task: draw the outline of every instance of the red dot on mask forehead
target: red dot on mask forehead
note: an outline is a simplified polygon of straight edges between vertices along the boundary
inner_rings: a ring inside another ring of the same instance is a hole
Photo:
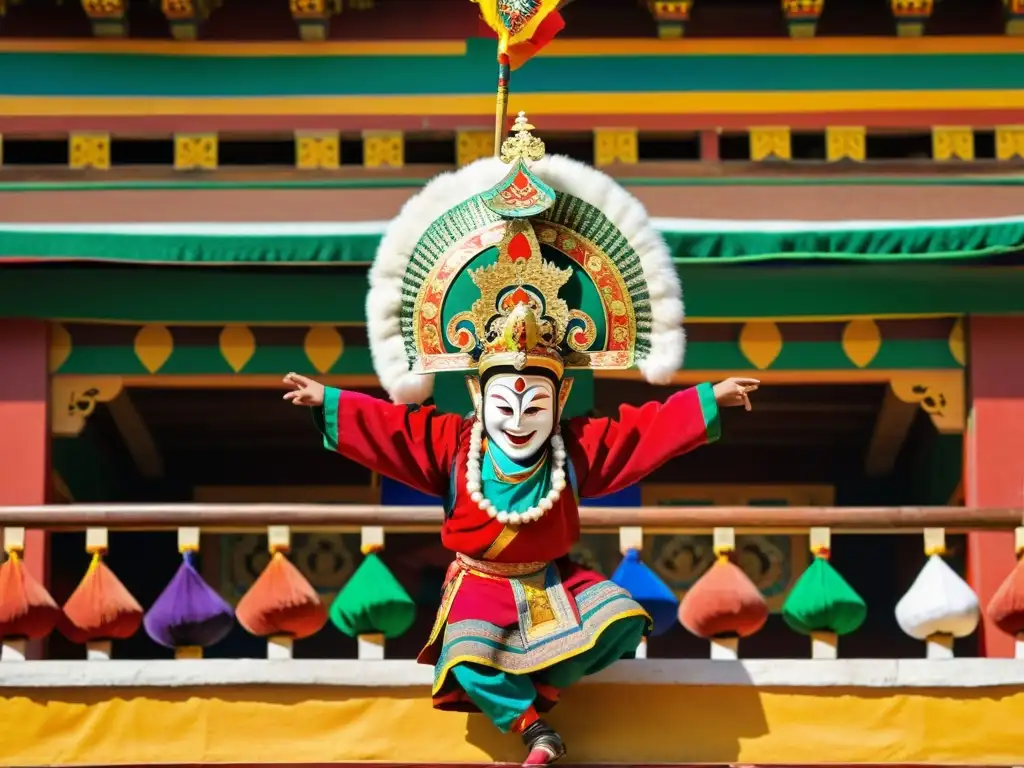
[[[516,379],[514,386],[516,392],[521,393],[526,389],[526,383],[524,379],[520,377]]]

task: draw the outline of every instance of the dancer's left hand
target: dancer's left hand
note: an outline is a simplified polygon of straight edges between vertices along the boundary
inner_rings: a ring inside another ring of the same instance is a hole
[[[751,378],[729,378],[713,386],[717,404],[721,407],[731,407],[743,405],[746,411],[753,410],[748,394],[755,391],[759,388],[759,380]]]

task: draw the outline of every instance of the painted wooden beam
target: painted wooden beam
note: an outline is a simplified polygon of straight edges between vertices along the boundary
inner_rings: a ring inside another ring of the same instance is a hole
[[[904,402],[891,389],[887,387],[881,408],[876,419],[875,425],[865,460],[865,474],[871,478],[887,477],[893,470],[901,449],[919,410],[916,404]]]
[[[55,424],[66,422],[65,433],[80,432],[77,403],[87,391],[99,402],[109,402],[119,394],[127,376],[134,382],[158,375],[162,380],[225,376],[242,379],[254,376],[278,376],[288,370],[314,375],[374,376],[365,326],[162,325],[56,323],[50,357],[63,400],[55,403]],[[842,375],[878,372],[911,377],[907,386],[935,384],[939,371],[959,375],[963,368],[950,341],[956,327],[956,318],[790,322],[755,320],[745,322],[687,323],[688,343],[686,371],[712,370],[807,371]],[[455,388],[462,394],[461,376]]]
[[[164,476],[164,463],[159,449],[147,425],[135,407],[127,391],[122,391],[120,395],[107,404],[108,409],[140,474],[147,479],[158,479]]]

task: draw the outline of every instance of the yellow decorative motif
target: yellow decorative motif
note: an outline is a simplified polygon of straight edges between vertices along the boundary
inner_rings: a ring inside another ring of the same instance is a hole
[[[69,166],[73,169],[89,169],[108,170],[110,166],[110,157],[111,147],[109,134],[103,133],[72,133],[69,138]]]
[[[635,164],[639,162],[638,149],[638,133],[636,129],[622,128],[596,128],[594,134],[595,166],[602,167],[618,163],[623,164]]]
[[[363,134],[364,154],[364,166],[368,168],[378,168],[387,167],[400,168],[404,166],[404,137],[401,132],[389,131],[368,131]]]
[[[296,167],[303,170],[335,170],[340,167],[341,161],[340,134],[336,132],[297,132],[296,137]]]
[[[127,36],[127,12],[128,0],[82,0],[82,7],[91,22],[93,33],[96,37],[113,38],[118,38]]]
[[[522,584],[527,600],[531,623],[535,627],[555,620],[555,615],[545,589],[541,586],[535,586],[524,580]]]
[[[783,345],[783,340],[780,330],[774,322],[764,321],[755,321],[744,324],[739,337],[739,347],[746,358],[757,368],[762,370],[768,368],[776,359],[781,352]]]
[[[196,17],[196,8],[193,0],[161,0],[161,8],[164,15],[168,20],[175,20],[190,19]]]
[[[67,361],[72,351],[73,345],[72,337],[65,327],[59,323],[52,323],[49,344],[49,359],[48,368],[50,373],[56,373]]]
[[[1017,36],[1024,35],[1024,0],[1003,0],[1004,4],[1006,20],[1005,31],[1007,35]]]
[[[859,368],[864,368],[876,357],[881,347],[882,341],[880,329],[873,319],[857,319],[846,324],[842,336],[842,348],[849,359]]]
[[[809,17],[816,18],[820,16],[823,11],[824,5],[824,0],[781,0],[781,6],[783,11],[787,18],[800,17]]]
[[[460,167],[467,165],[477,160],[493,155],[494,138],[492,131],[469,130],[457,132],[456,147],[457,162]]]
[[[326,373],[332,369],[344,352],[344,342],[342,336],[334,326],[312,326],[306,335],[304,342],[304,352],[316,370],[321,373]]]
[[[956,321],[949,335],[948,343],[951,355],[959,365],[964,366],[966,362],[965,336],[963,319],[959,317]]]
[[[197,40],[199,32],[199,26],[208,18],[215,0],[161,0],[161,9],[170,26],[173,37],[178,40]]]
[[[570,348],[579,352],[583,352],[590,348],[596,339],[597,335],[597,329],[594,320],[587,314],[579,310],[574,309],[569,312],[570,320],[579,320],[583,325],[582,330],[575,328],[571,332],[567,334],[566,342]]]
[[[893,15],[898,18],[927,18],[931,16],[934,8],[934,0],[891,0],[891,7]]]
[[[298,26],[301,39],[308,41],[321,41],[326,39],[331,16],[341,13],[342,7],[341,0],[290,0],[290,7],[291,13]]]
[[[222,355],[235,373],[241,372],[254,355],[256,348],[256,340],[250,328],[244,325],[229,325],[224,327],[219,335],[219,348]]]
[[[291,13],[294,18],[323,18],[340,13],[342,9],[340,0],[290,0],[290,7]]]
[[[760,127],[750,129],[750,151],[751,159],[755,161],[762,161],[771,159],[786,160],[791,160],[791,139],[789,127]]]
[[[903,37],[915,37],[923,35],[925,23],[931,16],[934,8],[934,0],[891,0],[892,11],[897,23],[897,35]]]
[[[124,16],[127,10],[127,0],[82,0],[82,6],[84,11],[91,19],[104,18],[118,18]]]
[[[854,127],[826,127],[826,137],[827,159],[831,162],[846,160],[861,162],[866,159],[866,132],[864,126]]]
[[[176,170],[215,170],[218,165],[218,142],[217,135],[212,133],[183,133],[175,135],[175,149],[174,166]]]
[[[420,312],[423,317],[428,320],[432,320],[437,316],[439,309],[434,303],[426,302],[420,307]]]
[[[174,344],[173,336],[164,325],[146,325],[137,332],[134,342],[134,350],[138,358],[150,374],[156,373],[168,360],[173,350]]]
[[[674,2],[658,0],[648,0],[648,9],[658,24],[658,34],[660,39],[676,39],[683,36],[686,23],[689,19],[690,12],[694,0],[679,0]]]
[[[123,389],[123,383],[121,377],[93,377],[61,376],[53,376],[51,388],[51,429],[53,436],[74,437],[80,435],[97,404],[111,402],[120,395]]]
[[[790,36],[794,38],[809,38],[815,35],[817,23],[823,11],[824,5],[824,0],[781,0],[782,9],[787,21]]]
[[[937,161],[947,161],[952,160],[973,161],[975,156],[973,128],[962,126],[943,127],[937,126],[933,128],[933,159]]]
[[[1024,126],[997,126],[995,131],[996,145],[996,156],[999,161],[1011,160],[1019,158],[1024,159]]]
[[[927,413],[938,431],[945,434],[963,433],[965,423],[965,390],[964,371],[934,371],[902,374],[892,379],[890,385],[894,394],[903,402],[917,404]]]

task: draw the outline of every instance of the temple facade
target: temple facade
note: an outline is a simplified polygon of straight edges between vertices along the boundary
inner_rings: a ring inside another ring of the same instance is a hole
[[[358,763],[492,763],[515,754],[475,718],[429,710],[429,671],[413,662],[432,626],[450,556],[438,543],[438,502],[325,451],[308,415],[281,403],[282,376],[292,370],[340,388],[384,396],[372,365],[366,329],[367,274],[386,224],[427,179],[493,154],[495,43],[466,0],[162,0],[0,1],[0,521],[7,560],[0,571],[0,766]],[[609,575],[632,556],[644,561],[677,601],[692,600],[723,555],[762,596],[767,621],[697,634],[674,622],[604,676],[575,690],[561,725],[574,744],[573,763],[778,763],[1021,765],[1018,726],[1024,707],[1021,529],[1024,500],[1024,270],[1024,3],[1017,0],[682,0],[578,0],[564,7],[565,31],[513,76],[510,111],[526,110],[549,150],[601,167],[645,205],[673,254],[686,302],[687,359],[669,386],[650,388],[632,372],[577,373],[569,410],[603,416],[690,385],[738,374],[762,381],[751,414],[725,413],[720,443],[669,463],[645,482],[583,506],[584,533],[572,556]],[[217,631],[187,639],[148,616],[181,578],[203,591]],[[433,403],[465,414],[471,406],[460,376],[440,376]],[[305,596],[296,614],[283,615],[268,572]],[[867,612],[839,611],[837,594],[810,582],[844,583]],[[909,604],[932,623],[906,620]]]

